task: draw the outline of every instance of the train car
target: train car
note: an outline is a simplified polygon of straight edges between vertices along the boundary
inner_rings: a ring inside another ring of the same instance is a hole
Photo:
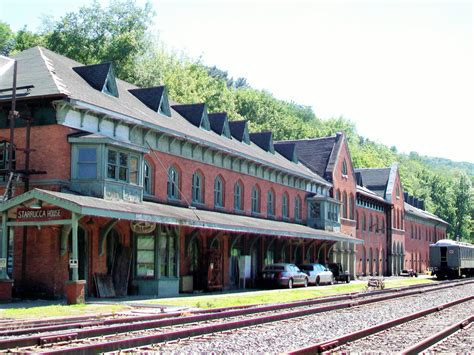
[[[430,266],[437,278],[453,278],[465,276],[467,277],[474,276],[474,245],[447,239],[444,239],[430,245]]]

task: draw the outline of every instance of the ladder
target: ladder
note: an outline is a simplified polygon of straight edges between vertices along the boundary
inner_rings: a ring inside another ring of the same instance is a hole
[[[13,197],[16,188],[16,184],[19,182],[21,175],[20,173],[15,172],[11,171],[13,172],[10,172],[8,181],[6,185],[4,193],[2,202],[4,202]]]

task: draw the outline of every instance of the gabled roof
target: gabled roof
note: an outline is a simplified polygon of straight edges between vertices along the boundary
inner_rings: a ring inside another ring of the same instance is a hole
[[[361,182],[363,186],[374,192],[381,197],[385,199],[385,194],[390,175],[391,168],[366,168],[362,169],[355,169],[356,175],[358,175],[357,179],[359,184]]]
[[[230,138],[230,131],[229,124],[226,112],[221,112],[217,113],[209,113],[208,116],[210,127],[214,132],[220,135],[223,135],[229,138]]]
[[[267,131],[262,132],[250,133],[249,138],[250,136],[250,140],[262,149],[268,152],[274,152],[272,133],[273,132]]]
[[[304,164],[317,174],[331,181],[331,176],[328,175],[328,169],[334,165],[337,155],[333,154],[337,141],[337,136],[332,136],[330,137],[284,141],[287,143],[296,143],[296,153],[298,157],[298,160]],[[282,141],[276,143],[284,143]]]
[[[177,111],[180,115],[186,119],[196,127],[200,127],[202,122],[206,107],[205,103],[200,103],[196,104],[189,104],[173,105],[172,108]]]
[[[158,87],[142,88],[130,89],[129,91],[143,103],[152,110],[157,112],[161,109],[162,113],[171,116],[169,105],[167,97],[166,90],[165,86],[156,86]]]
[[[67,97],[67,103],[76,109],[85,110],[137,125],[183,139],[252,161],[290,174],[314,180],[327,185],[323,179],[302,164],[293,163],[279,154],[274,154],[264,151],[255,144],[246,141],[245,136],[247,131],[245,123],[239,139],[228,139],[209,130],[203,129],[192,124],[175,110],[171,109],[171,119],[149,108],[129,91],[138,87],[118,79],[116,80],[119,97],[111,96],[96,90],[71,68],[81,66],[80,63],[41,47],[34,47],[14,55],[18,62],[18,85],[35,85],[25,97],[19,97],[19,101],[33,98],[56,97],[60,99]],[[0,88],[11,87],[12,68],[0,78]],[[208,123],[207,111],[202,119]],[[8,101],[12,98],[5,96],[3,100]],[[242,140],[248,143],[242,145]],[[169,101],[173,105],[179,104]]]
[[[233,137],[242,142],[248,143],[248,141],[246,141],[246,134],[248,137],[248,125],[247,120],[241,120],[239,121],[229,121],[229,126],[231,134]]]
[[[274,147],[277,152],[282,155],[289,160],[293,162],[298,162],[298,158],[296,152],[296,144],[293,142],[289,142],[282,141],[274,143]]]

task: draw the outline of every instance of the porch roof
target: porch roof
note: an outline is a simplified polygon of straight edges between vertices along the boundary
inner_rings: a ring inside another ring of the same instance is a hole
[[[180,207],[151,202],[133,203],[121,201],[112,201],[94,197],[78,195],[70,193],[58,192],[39,189],[34,189],[0,204],[0,212],[4,212],[27,201],[35,199],[54,205],[84,216],[92,216],[121,219],[133,221],[146,221],[171,225],[178,225],[242,233],[248,233],[264,235],[293,237],[346,242],[357,244],[363,244],[362,240],[340,233],[321,230],[298,224],[239,215]]]

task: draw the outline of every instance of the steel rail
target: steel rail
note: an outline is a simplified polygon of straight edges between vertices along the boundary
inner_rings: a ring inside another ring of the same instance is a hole
[[[461,321],[449,326],[435,334],[417,343],[405,349],[400,353],[408,355],[414,355],[419,353],[440,342],[452,334],[458,331],[467,327],[470,323],[474,322],[474,315]]]
[[[418,290],[400,294],[386,295],[369,299],[324,306],[311,309],[306,309],[286,312],[243,320],[230,321],[213,325],[208,325],[182,330],[174,330],[162,333],[117,340],[104,340],[95,344],[77,345],[72,348],[56,350],[48,348],[48,353],[92,353],[112,351],[133,347],[138,347],[161,342],[168,341],[216,332],[245,327],[305,316],[312,314],[347,308],[365,304],[369,304],[402,297],[410,296],[422,292]],[[9,348],[22,347],[28,347],[53,343],[59,341],[78,340],[115,334],[122,334],[133,331],[142,330],[149,330],[163,326],[178,325],[177,321],[181,324],[198,322],[213,319],[236,316],[254,313],[254,310],[238,310],[214,314],[193,316],[170,320],[163,320],[138,324],[114,326],[99,329],[79,330],[69,333],[56,335],[57,341],[54,335],[32,337],[28,343],[24,342],[26,338],[15,339],[10,342],[6,341],[2,343],[2,349],[6,349],[5,345],[9,344]],[[456,285],[444,285],[436,290],[452,287]]]
[[[474,300],[474,295],[466,297],[434,307],[417,312],[385,322],[357,331],[353,332],[328,340],[324,341],[308,346],[293,350],[287,353],[287,355],[308,355],[318,353],[323,353],[359,339],[367,337],[385,330],[408,322],[453,306],[469,301]]]
[[[166,318],[181,317],[184,313],[199,314],[205,314],[230,311],[235,310],[252,309],[255,313],[260,312],[271,311],[293,307],[305,306],[352,299],[380,294],[388,294],[431,287],[438,289],[444,286],[446,287],[459,286],[469,283],[474,283],[474,280],[466,281],[444,281],[435,285],[431,284],[424,284],[374,291],[369,293],[363,292],[359,292],[336,296],[330,296],[299,301],[283,303],[267,306],[249,305],[226,307],[219,308],[187,311],[186,310],[167,313],[162,313],[149,315],[133,316],[120,318],[102,319],[98,316],[78,316],[65,319],[61,318],[51,319],[47,320],[23,321],[20,328],[18,322],[13,323],[14,328],[0,324],[0,336],[4,337],[21,335],[44,332],[53,332],[103,325],[111,325],[129,322],[136,322],[151,321]],[[0,349],[2,349],[2,344],[0,340]]]

